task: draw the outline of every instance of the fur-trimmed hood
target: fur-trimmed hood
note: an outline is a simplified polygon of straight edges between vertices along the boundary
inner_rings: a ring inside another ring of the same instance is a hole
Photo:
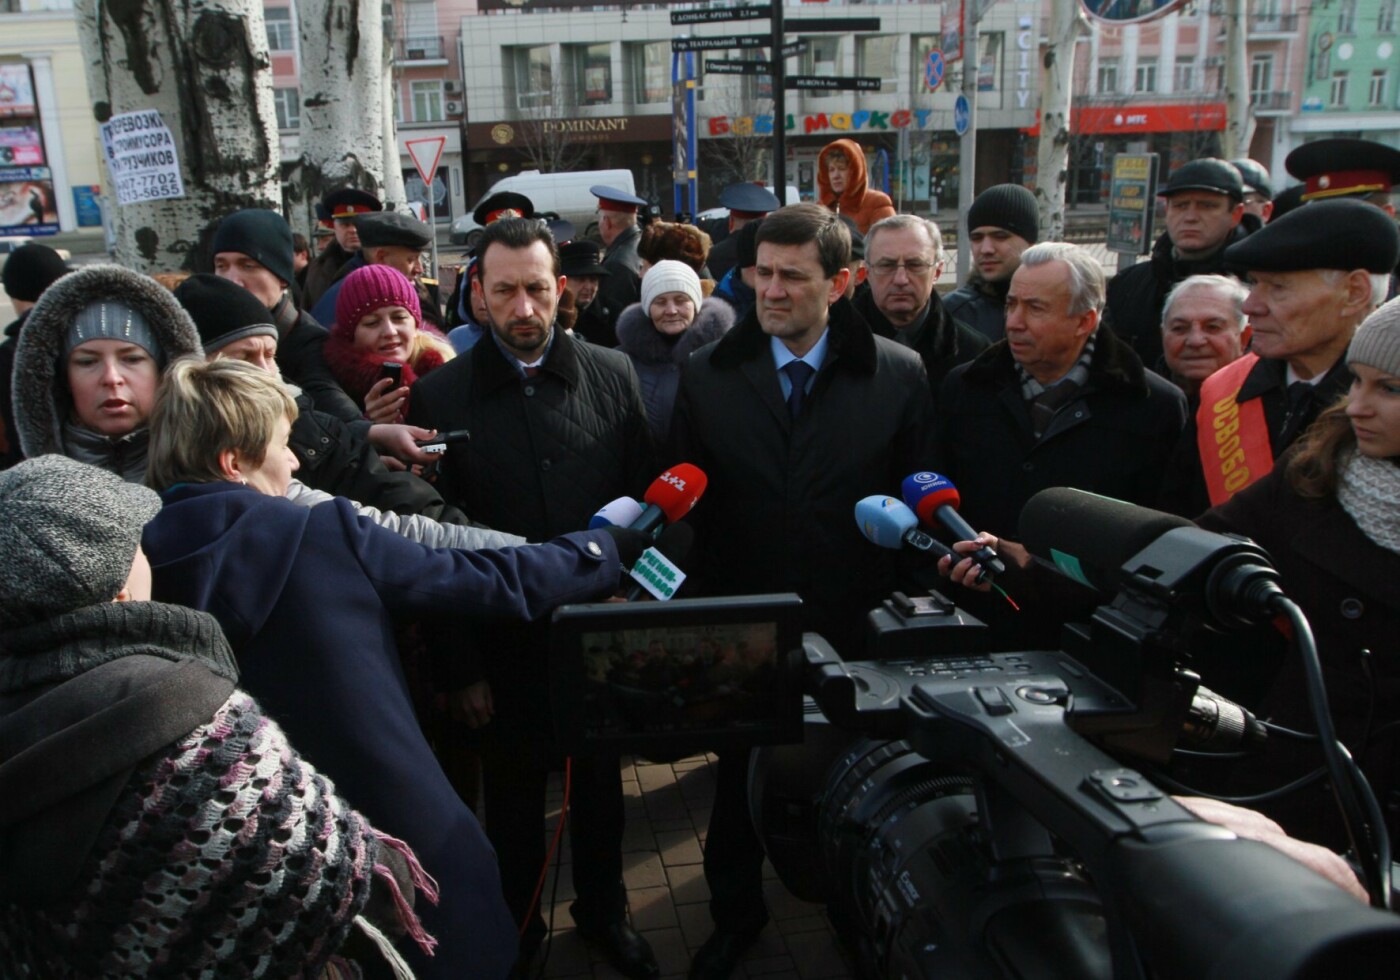
[[[65,377],[59,374],[61,353],[71,321],[88,305],[99,300],[116,300],[128,304],[147,319],[168,363],[182,356],[204,354],[194,322],[169,291],[151,278],[112,264],[86,266],[56,281],[32,308],[17,342],[12,389],[12,410],[23,453],[30,458],[47,453],[64,453],[63,428],[71,409]]]
[[[640,303],[633,304],[623,311],[616,325],[619,348],[640,364],[670,364],[683,365],[694,351],[726,334],[734,326],[735,316],[732,307],[721,299],[712,298],[704,300],[690,327],[672,343],[655,328]]]

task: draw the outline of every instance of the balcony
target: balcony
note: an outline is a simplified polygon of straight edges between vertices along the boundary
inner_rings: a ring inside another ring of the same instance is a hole
[[[1248,37],[1252,39],[1270,36],[1294,36],[1298,30],[1300,18],[1298,14],[1267,14],[1262,16],[1249,15],[1248,24]]]
[[[1292,98],[1292,93],[1284,91],[1254,91],[1250,96],[1252,108],[1259,114],[1284,114],[1289,112]]]
[[[395,44],[397,60],[400,64],[406,64],[427,66],[434,65],[447,65],[446,49],[443,37],[439,36],[400,37]]]

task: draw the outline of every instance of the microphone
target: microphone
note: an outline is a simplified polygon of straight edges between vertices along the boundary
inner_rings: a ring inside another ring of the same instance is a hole
[[[919,520],[927,524],[940,523],[958,540],[975,541],[978,533],[959,515],[960,495],[950,480],[932,471],[923,471],[906,477],[902,484],[902,495],[906,504],[914,511]],[[1006,567],[990,547],[984,546],[969,555],[984,570],[980,578],[1004,574]]]
[[[641,515],[643,508],[635,499],[628,496],[622,496],[604,505],[591,518],[588,525],[588,530],[593,530],[608,526],[627,527]]]
[[[662,529],[655,543],[647,550],[657,552],[662,561],[658,562],[649,561],[649,556],[645,554],[628,573],[634,581],[626,595],[627,602],[636,601],[649,591],[659,600],[669,599],[685,580],[683,565],[694,543],[694,530],[689,524],[673,523]],[[643,578],[654,582],[652,590],[643,585]]]
[[[679,521],[691,510],[705,490],[708,480],[706,474],[693,464],[681,463],[670,468],[654,480],[644,494],[644,506],[640,514],[627,526],[631,529],[638,530],[656,537],[662,527]]]
[[[948,555],[960,558],[954,551],[918,527],[918,518],[906,504],[890,496],[872,495],[859,500],[855,508],[855,519],[863,535],[873,543],[883,548],[898,550],[905,547],[939,556]]]

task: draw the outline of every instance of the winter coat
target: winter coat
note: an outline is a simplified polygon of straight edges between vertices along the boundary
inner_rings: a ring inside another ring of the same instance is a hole
[[[706,258],[706,265],[715,281],[721,281],[727,273],[736,266],[738,258],[737,250],[738,244],[737,231],[728,233],[722,238],[714,242]]]
[[[1313,389],[1306,405],[1299,411],[1290,412],[1286,361],[1278,359],[1260,359],[1249,372],[1235,399],[1241,404],[1256,399],[1261,401],[1274,459],[1278,460],[1324,409],[1335,403],[1349,390],[1353,377],[1343,355],[1328,371]],[[1197,440],[1197,420],[1194,412],[1188,415],[1186,425],[1172,454],[1156,507],[1193,519],[1211,507]]]
[[[1037,492],[1052,487],[1072,487],[1148,506],[1157,496],[1168,459],[1185,423],[1185,399],[1179,389],[1143,367],[1138,357],[1109,331],[1098,330],[1087,381],[1075,398],[1059,410],[1046,432],[1037,440],[1033,434],[1029,405],[1022,395],[1020,376],[1006,341],[995,343],[970,363],[952,370],[940,391],[938,418],[938,471],[948,476],[960,490],[962,513],[973,528],[1015,538],[1022,506]]]
[[[884,218],[894,216],[896,212],[889,196],[881,191],[869,189],[867,168],[864,150],[855,140],[838,139],[824,147],[819,154],[817,169],[818,199],[825,206],[852,219],[861,234],[865,235],[873,224]],[[830,185],[827,164],[827,155],[838,150],[843,153],[850,163],[846,188],[838,200]]]
[[[711,298],[703,302],[691,326],[683,333],[672,338],[661,335],[639,302],[629,307],[618,321],[617,330],[620,350],[631,359],[637,374],[652,433],[658,445],[664,445],[668,437],[681,373],[685,363],[694,351],[724,335],[734,325],[734,312],[726,302]]]
[[[641,235],[640,224],[623,230],[604,252],[602,266],[609,273],[600,280],[598,292],[589,308],[598,307],[595,316],[605,317],[610,329],[615,329],[617,321],[625,309],[640,300],[641,261],[638,251]]]
[[[323,348],[328,335],[328,330],[308,314],[297,310],[289,295],[285,295],[270,311],[278,331],[276,359],[282,377],[300,388],[311,397],[316,408],[353,425],[359,423],[357,434],[366,435],[369,427],[362,417],[362,410],[339,386],[326,363]]]
[[[528,543],[522,536],[505,533],[467,523],[444,523],[423,515],[408,515],[379,509],[354,500],[349,500],[358,515],[410,540],[435,548],[450,548],[473,550],[521,546]],[[309,487],[294,478],[289,485],[286,498],[302,506],[317,506],[337,499],[334,495]],[[445,507],[448,512],[459,513],[455,508]]]
[[[356,349],[353,344],[353,331],[345,332],[336,329],[326,340],[324,350],[326,362],[341,389],[361,406],[370,389],[380,378],[384,363],[393,359],[373,352]],[[403,385],[411,388],[417,380],[446,363],[452,350],[444,343],[428,340],[426,336],[420,335],[414,339],[411,349],[416,352],[401,360]],[[404,415],[409,410],[405,404]]]
[[[729,303],[734,312],[735,323],[743,320],[755,306],[756,298],[755,290],[744,282],[738,268],[734,268],[724,275],[717,285],[714,296]]]
[[[943,297],[943,306],[950,316],[968,325],[992,342],[1003,339],[1005,335],[1005,302],[1010,286],[1010,279],[995,283],[987,282],[975,268],[964,285]]]
[[[11,404],[13,367],[18,336],[28,313],[18,317],[7,326],[4,332],[4,340],[0,342],[0,416],[3,416],[4,442],[0,449],[0,470],[8,468],[23,459],[20,449],[18,432],[15,426]]]
[[[308,310],[314,307],[328,288],[340,278],[339,274],[342,267],[353,258],[356,253],[349,252],[342,248],[337,240],[332,237],[326,241],[320,252],[308,263],[301,299],[302,308]]]
[[[291,738],[379,828],[407,842],[441,887],[441,903],[420,909],[424,927],[442,943],[431,960],[407,951],[419,978],[505,977],[516,955],[515,929],[503,901],[494,856],[477,822],[443,775],[415,718],[393,636],[394,618],[437,615],[539,617],[560,603],[602,598],[618,586],[617,552],[609,536],[600,532],[574,535],[547,545],[492,553],[428,549],[360,519],[343,499],[308,509],[231,482],[179,486],[164,493],[165,506],[142,535],[158,598],[212,612],[229,636],[246,687],[281,723]]]
[[[203,355],[194,322],[169,291],[154,280],[114,265],[92,265],[69,274],[53,284],[31,310],[16,344],[13,379],[12,408],[24,458],[50,453],[68,455],[118,473],[130,482],[144,483],[146,428],[143,424],[136,433],[114,438],[78,428],[71,415],[72,405],[60,360],[71,321],[88,305],[103,298],[125,302],[144,316],[163,352],[166,364],[182,355]]]
[[[372,873],[381,860],[381,841],[366,820],[338,795],[328,780],[294,751],[278,726],[246,692],[235,689],[238,667],[214,617],[178,606],[142,602],[94,605],[0,633],[0,795],[7,813],[0,839],[0,975],[61,978],[177,976],[313,976],[343,941],[370,895]]]
[[[1126,268],[1116,274],[1108,283],[1107,300],[1102,322],[1110,327],[1118,338],[1131,346],[1145,365],[1166,374],[1161,327],[1166,297],[1173,286],[1192,275],[1207,274],[1231,275],[1224,261],[1224,251],[1262,226],[1260,220],[1252,214],[1247,214],[1216,252],[1204,259],[1188,261],[1174,257],[1170,236],[1165,233],[1155,243],[1150,259]]]
[[[1323,500],[1304,499],[1291,488],[1281,467],[1197,519],[1206,529],[1248,536],[1265,548],[1272,558],[1285,593],[1301,606],[1313,629],[1337,732],[1362,766],[1387,817],[1391,837],[1400,833],[1400,746],[1395,729],[1363,750],[1365,732],[1374,733],[1400,719],[1400,555],[1369,540],[1333,496]],[[1320,783],[1302,792],[1260,807],[1292,834],[1342,850],[1349,846],[1330,792]],[[1241,763],[1228,785],[1231,793],[1255,792],[1279,786],[1323,765],[1317,746],[1271,738],[1263,754]],[[1297,655],[1291,650],[1271,658],[1246,643],[1243,652],[1251,663],[1282,665],[1263,703],[1253,705],[1261,714],[1296,730],[1315,731]],[[1266,628],[1275,647],[1280,643],[1276,631]],[[1241,640],[1235,636],[1234,657],[1241,655]]]
[[[695,585],[709,594],[748,594],[791,590],[803,596],[805,628],[819,630],[846,652],[863,625],[864,615],[896,586],[895,552],[876,547],[863,537],[852,517],[856,503],[867,495],[897,493],[904,476],[928,468],[932,459],[933,405],[923,365],[912,351],[873,333],[845,299],[830,307],[827,354],[797,419],[792,418],[783,396],[768,337],[752,313],[718,341],[696,352],[684,367],[673,427],[674,457],[695,463],[709,476],[706,495],[690,514],[697,531]]]
[[[953,318],[947,311],[936,290],[931,295],[925,318],[921,322],[903,329],[898,328],[876,307],[872,290],[859,290],[851,303],[875,334],[895,341],[914,350],[923,360],[931,389],[935,399],[944,379],[953,367],[971,360],[987,348],[990,342],[975,330]]]

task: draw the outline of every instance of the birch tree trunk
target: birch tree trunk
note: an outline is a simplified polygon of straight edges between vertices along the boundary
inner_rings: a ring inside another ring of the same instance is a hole
[[[291,179],[288,198],[296,212],[294,226],[310,225],[315,204],[327,190],[349,186],[382,196],[385,164],[384,35],[380,3],[363,0],[302,0],[298,8],[302,111],[300,118],[300,161]]]
[[[1069,176],[1069,154],[1071,138],[1071,93],[1076,41],[1081,25],[1077,0],[1051,0],[1051,23],[1044,55],[1036,194],[1040,207],[1040,241],[1058,241],[1064,239],[1066,186]]]
[[[100,124],[126,112],[156,110],[169,133],[184,192],[184,197],[138,201],[113,207],[117,262],[139,272],[194,270],[207,260],[209,242],[218,220],[237,209],[279,206],[278,144],[270,62],[261,0],[187,0],[179,4],[161,0],[77,0],[75,10],[95,117]]]
[[[383,191],[381,198],[388,209],[403,210],[407,201],[405,185],[398,147],[394,108],[395,93],[393,59],[389,51],[390,45],[386,39],[382,70],[382,135],[384,156],[383,167]]]
[[[1253,116],[1249,86],[1249,71],[1246,44],[1246,17],[1243,0],[1225,0],[1224,14],[1226,33],[1226,53],[1225,94],[1227,123],[1222,142],[1222,156],[1228,160],[1249,157],[1255,121]]]

